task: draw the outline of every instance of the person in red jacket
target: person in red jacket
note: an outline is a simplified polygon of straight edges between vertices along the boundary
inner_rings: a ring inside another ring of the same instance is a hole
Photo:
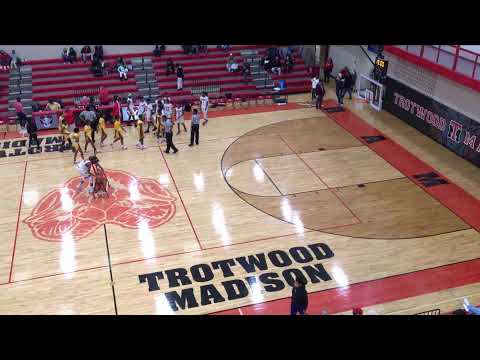
[[[329,57],[325,63],[324,66],[324,82],[327,83],[329,82],[331,72],[333,71],[333,66],[334,66],[332,58]]]
[[[99,91],[99,100],[102,106],[103,105],[108,105],[110,98],[108,89],[102,86]]]
[[[113,101],[113,108],[111,114],[114,122],[116,119],[120,119],[121,106],[120,103],[119,99],[117,95],[115,95]]]
[[[63,115],[68,126],[70,132],[73,132],[73,130],[75,127],[75,116],[73,110],[70,108],[66,109],[66,110]]]

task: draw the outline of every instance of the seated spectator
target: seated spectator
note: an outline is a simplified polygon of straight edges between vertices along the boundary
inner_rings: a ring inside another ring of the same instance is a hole
[[[170,57],[167,61],[166,66],[166,76],[168,76],[175,73],[175,67],[173,62]]]
[[[0,50],[0,65],[4,68],[10,67],[11,60],[11,56],[6,52],[2,50]]]
[[[280,57],[278,56],[276,56],[271,65],[271,69],[272,73],[274,73],[278,75],[281,75],[281,66]]]
[[[120,80],[125,81],[123,80],[128,80],[128,69],[125,65],[121,64],[120,64],[117,69],[120,79]]]
[[[48,111],[57,111],[61,109],[61,105],[57,102],[52,99],[49,99],[46,105],[45,110]]]
[[[208,52],[208,45],[198,45],[198,49],[199,53],[207,54]]]
[[[227,63],[227,71],[230,72],[234,72],[238,70],[238,63],[236,63],[232,53],[231,52]]]
[[[192,46],[190,45],[182,45],[182,50],[183,48],[184,53],[188,55],[192,53]]]
[[[69,61],[71,64],[77,61],[77,54],[74,48],[72,47],[69,48],[68,57]]]
[[[101,105],[108,105],[110,100],[110,97],[108,89],[102,86],[99,91],[99,100]]]
[[[94,57],[96,57],[101,61],[105,60],[104,59],[103,46],[99,45],[101,46],[95,46],[94,49]]]
[[[94,59],[90,68],[96,78],[97,77],[103,76],[105,67],[105,62],[99,58],[98,57],[94,57]]]
[[[91,61],[93,61],[93,58],[91,48],[89,45],[85,45],[81,50],[81,57],[83,62],[86,63],[87,59]]]
[[[230,49],[231,45],[219,45],[220,48],[225,52],[226,52]]]
[[[64,48],[61,55],[62,57],[62,59],[64,63],[65,64],[70,61],[69,60],[68,52],[67,48]]]
[[[80,101],[80,106],[84,108],[86,108],[88,106],[89,102],[89,98],[87,96],[83,96]]]
[[[122,59],[121,57],[117,59],[117,64],[118,66],[123,65],[121,66],[127,67],[125,62],[123,58]]]
[[[247,82],[248,82],[248,80],[251,75],[251,68],[249,63],[245,62],[243,65],[242,69],[242,73],[244,81]]]

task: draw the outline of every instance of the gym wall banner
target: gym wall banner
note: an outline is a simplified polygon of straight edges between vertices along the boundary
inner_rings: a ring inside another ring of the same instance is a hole
[[[415,128],[474,164],[480,167],[480,123],[417,91],[407,86],[392,78],[388,77],[386,85],[385,102],[384,100],[383,108]]]

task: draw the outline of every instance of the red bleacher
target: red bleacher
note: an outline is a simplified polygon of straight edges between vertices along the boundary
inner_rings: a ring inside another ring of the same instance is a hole
[[[121,57],[125,59],[130,59],[136,57],[147,57],[152,59],[158,86],[162,95],[171,96],[173,101],[185,99],[195,99],[199,96],[192,97],[191,87],[205,86],[214,83],[220,87],[220,93],[231,92],[233,97],[258,97],[261,93],[252,85],[246,84],[240,73],[230,73],[226,71],[226,63],[230,52],[234,55],[238,63],[242,63],[241,51],[249,49],[256,49],[261,54],[265,53],[268,45],[235,45],[227,52],[214,48],[209,48],[207,54],[185,55],[182,50],[168,50],[160,57],[153,57],[151,52],[141,53],[105,55],[105,61],[111,61]],[[102,77],[94,77],[89,68],[91,64],[80,62],[65,65],[60,57],[55,59],[31,60],[25,63],[32,66],[32,97],[34,101],[40,102],[40,107],[44,106],[46,101],[51,98],[61,99],[66,106],[73,105],[74,96],[80,89],[97,89],[101,86],[106,87],[111,94],[137,93],[138,89],[133,71],[128,72],[128,81],[120,81],[116,72]],[[295,66],[291,73],[271,77],[275,80],[282,79],[287,79],[287,93],[302,92],[309,91],[310,84],[303,60],[299,55],[294,55]],[[176,91],[176,78],[174,74],[166,76],[166,62],[170,57],[175,64],[181,64],[184,69],[185,75],[184,90]],[[0,91],[0,115],[8,112],[8,104]],[[212,99],[222,94],[210,94]]]

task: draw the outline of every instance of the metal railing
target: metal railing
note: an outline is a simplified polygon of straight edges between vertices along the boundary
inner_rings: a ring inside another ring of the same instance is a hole
[[[434,310],[430,310],[423,312],[421,312],[413,315],[428,315],[426,316],[435,315],[440,315],[440,309],[432,309]]]

